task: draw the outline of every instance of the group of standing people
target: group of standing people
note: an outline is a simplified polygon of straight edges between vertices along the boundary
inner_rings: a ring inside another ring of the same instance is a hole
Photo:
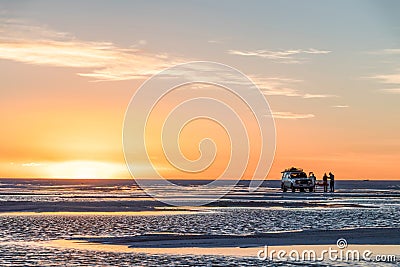
[[[330,188],[330,192],[334,192],[334,173],[333,175],[330,171],[329,173],[329,177],[330,183],[329,181]],[[323,180],[324,192],[328,192],[328,177],[326,173],[325,173],[323,177]]]
[[[329,179],[330,192],[334,192],[335,188],[335,184],[334,175],[332,172],[329,172],[329,177],[325,172],[323,178],[323,183],[322,183],[324,188],[324,192],[328,192],[328,177]],[[313,172],[310,172],[309,174],[309,178],[313,179],[314,186],[315,185],[317,185],[316,177]]]

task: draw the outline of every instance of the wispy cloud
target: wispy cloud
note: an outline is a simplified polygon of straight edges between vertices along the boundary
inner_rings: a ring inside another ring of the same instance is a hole
[[[249,76],[258,87],[262,91],[264,95],[271,96],[280,96],[297,97],[301,97],[307,99],[317,98],[321,98],[338,97],[337,95],[327,94],[316,94],[304,93],[299,90],[293,88],[299,83],[303,81],[301,80],[294,79],[282,77],[261,77],[254,75]]]
[[[96,80],[124,80],[142,78],[153,74],[175,63],[178,63],[180,60],[165,54],[155,54],[136,48],[122,48],[110,42],[101,42],[85,41],[79,40],[67,33],[53,31],[45,27],[35,26],[31,26],[20,21],[14,20],[0,20],[0,58],[31,64],[64,67],[80,68],[77,74],[81,76],[90,77]],[[143,39],[139,44],[144,45]]]
[[[290,112],[272,112],[273,117],[276,119],[306,119],[313,118],[316,116],[313,114],[298,114]]]
[[[223,41],[219,40],[209,40],[206,42],[213,44],[219,44]]]
[[[376,79],[382,83],[391,84],[400,84],[400,71],[397,73],[385,74],[370,76],[366,78]]]
[[[272,60],[276,62],[283,63],[300,63],[304,61],[304,58],[300,57],[309,54],[327,54],[333,51],[316,49],[310,48],[312,49],[304,49],[282,50],[255,50],[251,51],[237,50],[227,50],[228,54],[244,56],[258,57]]]
[[[305,94],[301,97],[308,99],[315,98],[323,98],[338,97],[337,95],[325,94],[307,94],[309,93]]]
[[[292,88],[293,84],[301,82],[301,80],[292,79],[279,77],[262,77],[254,75],[249,75],[249,77],[257,86],[263,93],[264,95],[273,96],[291,96],[289,97],[302,96],[298,90]]]
[[[363,78],[373,79],[384,85],[385,87],[394,86],[394,88],[385,88],[378,90],[380,92],[390,94],[399,94],[400,89],[400,70],[398,69],[394,71],[395,72],[385,74],[373,75],[365,77]]]
[[[387,89],[381,89],[380,91],[384,93],[393,94],[400,94],[400,88],[389,88]]]
[[[44,165],[45,164],[39,163],[32,162],[28,163],[26,163],[20,164],[24,167],[36,167]]]
[[[208,43],[213,44],[222,44],[232,39],[231,37],[215,37],[217,38],[212,38],[207,41]]]
[[[383,55],[400,55],[400,48],[394,48],[390,49],[382,49],[380,50],[367,52],[368,54]]]
[[[384,73],[375,75],[371,75],[366,77],[362,77],[362,78],[373,79],[379,82],[380,83],[385,85],[385,87],[394,86],[394,88],[389,88],[379,89],[378,91],[382,93],[391,94],[399,94],[400,89],[400,69],[396,69],[390,73]],[[400,56],[400,48],[392,48],[388,49],[380,49],[382,50],[371,51],[367,52],[367,53],[375,55],[384,56],[391,56],[390,58],[396,62],[397,64],[398,60],[398,56]]]
[[[335,108],[347,108],[350,106],[348,105],[335,105],[331,107]]]
[[[390,54],[396,54],[400,55],[400,48],[396,48],[398,49],[385,49],[384,48],[383,53]]]

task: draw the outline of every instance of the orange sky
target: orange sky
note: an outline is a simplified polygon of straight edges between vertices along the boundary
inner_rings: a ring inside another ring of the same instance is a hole
[[[57,91],[42,87],[36,91],[45,90],[46,95],[30,92],[23,96],[18,95],[3,103],[0,108],[3,115],[1,119],[4,126],[0,140],[2,147],[0,171],[3,177],[111,178],[126,178],[130,177],[123,159],[121,135],[124,113],[131,95],[135,90],[128,81],[109,83],[90,83],[83,79],[65,84],[62,77],[73,75],[64,70],[56,68],[55,72],[63,72],[61,76],[55,77],[43,87],[52,87],[59,83]],[[279,179],[280,171],[292,165],[301,167],[308,171],[314,171],[320,178],[324,172],[333,171],[339,179],[398,179],[393,174],[398,158],[397,150],[385,150],[385,141],[371,143],[372,149],[364,148],[356,143],[351,143],[356,141],[362,144],[362,136],[349,136],[346,126],[337,124],[338,128],[332,128],[328,131],[323,130],[328,124],[319,126],[311,119],[276,119],[277,145],[275,160],[268,179]],[[193,175],[185,174],[170,167],[163,156],[159,137],[161,121],[156,122],[149,120],[152,132],[149,147],[150,155],[155,156],[154,164],[165,177],[172,178],[181,177],[188,178],[212,178],[218,176],[226,165],[229,154],[229,143],[224,129],[209,121],[198,122],[184,129],[181,137],[183,154],[192,160],[199,156],[198,141],[205,137],[212,138],[218,144],[218,155],[213,165],[204,172]],[[38,69],[30,79],[14,82],[18,87],[27,84],[34,84],[46,77],[47,70]],[[257,161],[252,160],[245,175],[249,179]],[[180,97],[172,95],[170,108]],[[85,85],[85,90],[74,89]],[[257,152],[253,151],[253,158],[257,158]],[[163,113],[155,109],[154,114]],[[380,147],[383,151],[376,151],[376,147]],[[118,90],[118,94],[112,93]],[[12,65],[16,63],[5,63]]]

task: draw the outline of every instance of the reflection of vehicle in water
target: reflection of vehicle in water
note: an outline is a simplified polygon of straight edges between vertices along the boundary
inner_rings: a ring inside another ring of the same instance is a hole
[[[292,168],[284,170],[282,173],[282,178],[281,187],[284,192],[286,192],[289,188],[294,192],[298,189],[303,192],[307,189],[311,192],[314,191],[315,184],[314,183],[314,179],[311,177],[307,177],[307,175],[303,170],[303,169],[292,167]]]

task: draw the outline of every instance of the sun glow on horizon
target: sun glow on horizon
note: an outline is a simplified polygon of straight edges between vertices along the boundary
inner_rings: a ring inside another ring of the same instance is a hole
[[[112,163],[108,162],[88,161],[67,161],[63,162],[59,162],[36,164],[25,164],[24,166],[27,168],[34,168],[39,169],[40,172],[45,173],[47,177],[41,177],[44,178],[49,178],[72,179],[113,179],[130,178],[128,173],[124,164]]]
[[[126,172],[126,169],[124,165],[113,163],[104,162],[88,161],[69,161],[67,162],[55,163],[47,165],[47,169],[51,177],[58,178],[86,179],[96,179],[113,178],[117,178],[121,177],[121,173]]]

